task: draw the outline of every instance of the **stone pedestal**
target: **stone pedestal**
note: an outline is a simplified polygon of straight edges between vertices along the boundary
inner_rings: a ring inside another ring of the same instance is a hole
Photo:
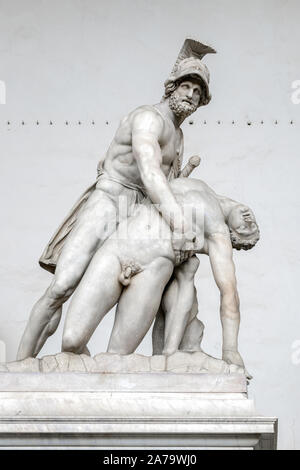
[[[63,373],[19,372],[1,372],[0,377],[0,448],[119,448],[125,449],[132,448],[175,448],[198,449],[218,448],[275,449],[277,419],[258,416],[253,403],[247,396],[247,385],[245,376],[240,374],[170,373],[163,372],[119,373],[90,373],[68,372]]]

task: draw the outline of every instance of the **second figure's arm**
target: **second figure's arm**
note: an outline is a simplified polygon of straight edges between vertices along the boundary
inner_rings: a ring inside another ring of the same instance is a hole
[[[220,291],[220,313],[223,332],[223,352],[222,357],[226,362],[235,364],[244,367],[244,363],[238,351],[238,336],[240,320],[239,298],[237,288],[234,263],[232,253],[232,247],[229,234],[216,233],[210,236],[208,242],[208,252],[215,281]]]

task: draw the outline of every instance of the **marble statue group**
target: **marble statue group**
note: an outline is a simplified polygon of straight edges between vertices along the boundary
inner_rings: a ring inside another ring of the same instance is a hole
[[[153,323],[153,355],[171,355],[179,351],[193,352],[200,351],[204,325],[197,317],[198,310],[195,277],[199,264],[198,255],[208,255],[213,276],[220,294],[220,314],[223,334],[222,343],[222,361],[244,369],[244,362],[238,350],[238,338],[240,311],[232,249],[250,250],[259,239],[259,229],[253,212],[247,205],[218,194],[203,181],[189,176],[194,167],[199,164],[200,158],[194,155],[183,169],[183,134],[180,126],[186,118],[210,101],[209,72],[202,60],[206,54],[216,52],[212,48],[187,38],[165,86],[165,91],[160,104],[139,106],[123,118],[105,155],[99,164],[96,182],[83,194],[49,242],[40,259],[40,265],[52,273],[53,277],[46,291],[33,307],[19,346],[17,360],[37,356],[49,336],[55,332],[61,319],[63,304],[72,296],[65,319],[62,342],[62,351],[78,354],[89,354],[88,343],[96,328],[107,313],[116,306],[115,320],[106,352],[124,355],[134,353]]]

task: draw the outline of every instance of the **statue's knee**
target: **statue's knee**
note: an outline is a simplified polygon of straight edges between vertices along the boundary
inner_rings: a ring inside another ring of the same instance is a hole
[[[205,327],[202,321],[200,320],[196,317],[194,317],[192,321],[187,325],[186,331],[188,331],[190,337],[198,338],[202,338],[204,331]]]
[[[204,325],[199,319],[198,326],[197,334],[198,338],[199,346],[199,348],[202,342],[204,331]]]
[[[53,282],[50,288],[51,298],[52,296],[55,300],[59,300],[67,298],[72,294],[74,290],[74,286],[75,282],[70,278],[63,276],[56,278]]]
[[[169,346],[165,348],[162,351],[162,355],[169,356],[173,355],[174,354],[178,351],[178,348],[172,347],[173,346]]]
[[[62,349],[64,352],[68,352],[79,353],[80,350],[82,346],[82,342],[79,339],[74,331],[70,330],[66,332],[65,332],[63,336],[62,343]]]
[[[204,331],[205,327],[204,323],[200,320],[198,320],[199,322],[199,328],[201,328],[202,332]]]

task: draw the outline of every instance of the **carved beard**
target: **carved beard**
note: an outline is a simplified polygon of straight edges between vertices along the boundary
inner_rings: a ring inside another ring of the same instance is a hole
[[[176,93],[177,92],[173,92],[169,99],[169,105],[170,109],[174,112],[175,115],[181,119],[184,119],[196,111],[198,106],[194,104],[190,104],[186,102],[181,102],[181,100]]]

